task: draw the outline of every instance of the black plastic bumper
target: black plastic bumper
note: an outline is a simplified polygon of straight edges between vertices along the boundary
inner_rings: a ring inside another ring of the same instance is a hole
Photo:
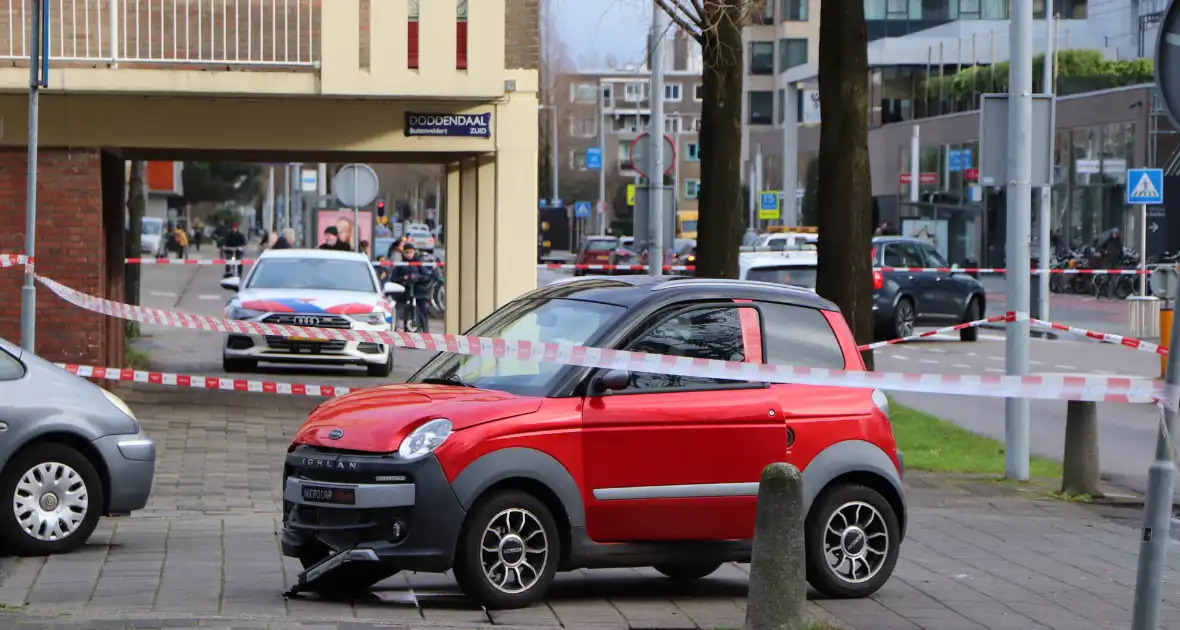
[[[466,515],[449,484],[439,463],[433,455],[407,462],[394,456],[342,453],[302,446],[288,455],[284,477],[283,528],[280,539],[283,555],[299,558],[309,546],[325,545],[337,551],[348,548],[372,550],[382,560],[401,570],[443,572],[451,568],[460,531]],[[302,484],[322,484],[328,487],[355,488],[357,505],[345,507],[305,501],[298,492]],[[390,505],[382,505],[372,497],[390,497]]]

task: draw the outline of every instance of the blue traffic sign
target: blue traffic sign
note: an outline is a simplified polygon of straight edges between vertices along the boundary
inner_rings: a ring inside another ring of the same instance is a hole
[[[779,208],[779,191],[764,191],[760,193],[760,210],[772,210],[777,211]]]
[[[542,208],[559,209],[564,207],[563,203],[561,199],[551,199],[539,198],[539,207]]]
[[[948,172],[961,172],[973,167],[972,161],[973,155],[971,149],[950,149],[947,155],[948,161],[947,168]]]
[[[574,204],[574,214],[575,218],[589,218],[591,211],[591,204],[587,201],[576,201]]]
[[[598,170],[602,169],[602,150],[598,147],[587,148],[586,155],[586,168],[590,170]]]
[[[1164,203],[1163,190],[1163,170],[1152,168],[1140,168],[1127,170],[1126,204],[1137,204],[1158,205]]]

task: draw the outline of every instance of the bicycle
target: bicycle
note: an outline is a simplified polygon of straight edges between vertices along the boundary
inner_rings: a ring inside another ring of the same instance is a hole
[[[411,333],[420,332],[426,328],[420,320],[420,313],[418,307],[418,297],[414,295],[412,290],[408,290],[405,294],[405,301],[398,305],[399,311],[397,322],[395,326],[395,331]]]

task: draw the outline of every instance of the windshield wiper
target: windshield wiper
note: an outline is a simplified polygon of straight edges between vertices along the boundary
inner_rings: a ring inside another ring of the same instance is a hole
[[[440,378],[441,377],[430,377],[422,379],[420,382],[427,384],[432,384],[451,385],[463,387],[476,388],[476,385],[464,381],[454,373],[449,376]]]

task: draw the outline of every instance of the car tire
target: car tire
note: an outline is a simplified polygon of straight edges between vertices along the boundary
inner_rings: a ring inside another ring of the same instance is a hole
[[[453,568],[456,580],[466,595],[489,609],[509,609],[525,607],[543,599],[555,576],[561,553],[561,543],[556,523],[548,508],[534,496],[520,491],[505,491],[492,494],[480,500],[469,513],[460,537]],[[520,552],[515,551],[514,543],[520,544]],[[506,563],[515,563],[510,569]]]
[[[981,316],[980,301],[978,297],[972,297],[969,302],[963,317],[962,323],[972,322],[978,320]],[[979,330],[979,326],[964,328],[959,331],[960,340],[964,342],[974,342],[978,340]]]
[[[655,565],[653,568],[660,573],[669,578],[679,581],[689,581],[701,579],[715,572],[721,567],[721,563],[691,563],[687,564],[667,564]]]
[[[377,377],[382,378],[389,377],[393,369],[393,353],[392,348],[389,348],[387,360],[381,364],[366,364],[367,372],[368,377]]]
[[[86,542],[97,526],[104,504],[104,490],[100,476],[88,458],[73,448],[58,443],[42,443],[24,449],[9,461],[0,475],[0,496],[10,503],[11,509],[0,510],[0,543],[8,553],[18,556],[39,556],[65,553],[75,550]],[[41,512],[39,523],[31,520],[34,510]]]
[[[383,562],[352,562],[347,565],[349,570],[338,572],[329,580],[321,580],[313,585],[312,591],[324,599],[338,601],[355,599],[368,593],[374,585],[398,573],[398,569],[394,568]],[[332,554],[332,550],[320,542],[313,542],[300,549],[298,556],[301,566],[306,570],[317,564]]]
[[[913,301],[907,297],[902,297],[898,301],[893,310],[891,330],[892,339],[897,339],[907,337],[914,334],[916,319],[916,313]]]
[[[823,595],[833,598],[863,598],[875,593],[890,577],[896,564],[900,542],[900,526],[893,508],[880,493],[863,485],[851,483],[833,486],[825,490],[812,506],[805,520],[805,540],[806,574],[808,583]]]
[[[254,360],[223,357],[223,371],[227,373],[236,373],[253,372],[257,370],[258,366],[258,362]]]

